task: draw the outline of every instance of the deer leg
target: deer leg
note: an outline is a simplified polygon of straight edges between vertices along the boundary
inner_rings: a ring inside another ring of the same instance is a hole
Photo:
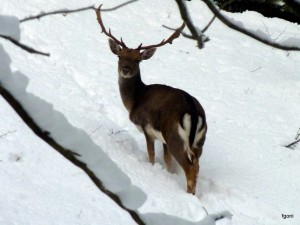
[[[190,193],[195,194],[196,185],[197,183],[197,179],[199,171],[199,159],[202,153],[202,149],[203,143],[199,143],[198,146],[199,147],[194,147],[192,150],[192,152],[196,153],[189,159],[188,157],[186,157],[186,161],[184,164],[183,169],[184,169],[187,181],[187,192]]]
[[[148,133],[144,131],[145,136],[147,145],[147,149],[149,161],[153,166],[155,159],[154,161],[155,157],[154,141],[154,139],[148,134],[146,134]]]
[[[195,195],[196,186],[197,182],[197,179],[199,171],[198,159],[194,159],[194,160],[192,163],[187,160],[184,167],[183,168],[186,176],[187,184],[187,192],[192,194]]]
[[[172,156],[168,148],[167,144],[163,144],[164,152],[164,160],[168,171],[171,172],[172,168]]]
[[[178,162],[184,171],[185,173],[187,185],[187,192],[190,193],[195,194],[196,188],[197,179],[199,170],[199,165],[198,163],[199,159],[197,155],[198,154],[188,156],[187,152],[183,149],[185,149],[183,142],[179,142],[175,143],[175,141],[169,148],[177,162]],[[193,152],[197,150],[193,149]]]

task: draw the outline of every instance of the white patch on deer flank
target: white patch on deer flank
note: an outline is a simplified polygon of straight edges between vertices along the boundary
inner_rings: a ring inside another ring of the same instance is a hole
[[[163,143],[166,144],[166,142],[161,132],[162,131],[155,130],[151,125],[147,124],[145,127],[146,132],[150,135],[155,139],[157,139]]]
[[[189,137],[191,129],[191,115],[187,113],[183,116],[182,125],[183,123],[183,128],[179,123],[178,126],[178,132],[184,143],[184,151],[186,151],[189,160],[192,161],[192,157],[194,154],[191,149],[189,143]]]
[[[193,147],[197,147],[197,143],[200,141],[204,134],[205,134],[206,128],[203,127],[200,131],[200,129],[203,125],[203,118],[199,116],[198,119],[197,127],[196,129],[196,133],[193,143]]]

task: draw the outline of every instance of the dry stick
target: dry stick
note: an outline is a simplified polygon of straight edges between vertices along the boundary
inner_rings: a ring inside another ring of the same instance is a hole
[[[3,35],[0,34],[0,38],[1,37],[9,41],[18,46],[24,50],[30,53],[44,55],[44,56],[48,56],[49,58],[50,54],[51,53],[45,53],[34,49],[17,41],[17,40],[9,36]]]
[[[72,13],[89,10],[94,10],[98,9],[93,6],[95,5],[90,5],[92,6],[89,6],[77,9],[72,10],[64,9],[53,11],[45,13],[41,13],[37,15],[33,16],[30,16],[20,20],[20,23],[25,22],[30,20],[39,19],[46,16],[50,15],[59,14],[63,14]],[[139,0],[130,0],[132,1],[128,1],[114,7],[106,9],[102,9],[101,11],[112,11],[117,9],[126,5],[134,2]]]
[[[208,7],[217,18],[226,25],[232,29],[244,34],[254,39],[272,47],[277,48],[283,50],[289,50],[300,51],[300,46],[288,46],[277,43],[276,42],[267,40],[261,37],[256,35],[248,30],[233,23],[223,15],[221,14],[219,10],[211,0],[202,0]]]
[[[190,39],[197,40],[196,38],[191,35],[188,34],[182,31],[181,33],[182,35],[183,36]],[[169,27],[165,25],[162,25],[164,28],[175,31],[176,29]]]

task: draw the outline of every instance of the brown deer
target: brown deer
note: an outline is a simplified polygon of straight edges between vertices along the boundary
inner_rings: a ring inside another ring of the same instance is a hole
[[[123,103],[128,111],[130,119],[144,134],[146,139],[149,161],[154,164],[155,155],[154,146],[154,140],[157,139],[163,143],[164,151],[164,159],[168,171],[171,171],[172,165],[172,155],[183,168],[187,181],[187,192],[195,194],[196,185],[199,168],[199,158],[201,155],[205,139],[207,128],[205,113],[199,102],[185,91],[167,86],[158,84],[146,85],[141,79],[139,64],[142,60],[146,60],[152,57],[155,52],[157,47],[170,43],[179,36],[185,25],[184,23],[167,39],[156,45],[144,46],[141,44],[135,49],[128,48],[122,40],[119,40],[112,35],[110,29],[107,33],[100,14],[101,4],[96,13],[98,21],[104,34],[109,37],[109,45],[112,52],[119,57],[118,68],[118,80],[120,93]]]

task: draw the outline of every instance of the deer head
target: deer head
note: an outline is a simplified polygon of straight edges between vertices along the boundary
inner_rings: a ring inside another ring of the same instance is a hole
[[[155,54],[156,48],[164,45],[168,43],[171,44],[174,39],[178,38],[181,32],[185,26],[185,22],[177,29],[175,31],[167,40],[163,39],[160,43],[152,45],[147,46],[143,46],[142,43],[136,48],[128,48],[121,38],[120,41],[111,34],[111,30],[107,31],[103,23],[101,16],[101,4],[96,11],[98,23],[99,23],[103,33],[110,38],[109,41],[109,45],[112,52],[119,57],[118,69],[119,75],[125,78],[130,78],[138,74],[139,70],[139,64],[142,60],[146,60],[150,58]]]

